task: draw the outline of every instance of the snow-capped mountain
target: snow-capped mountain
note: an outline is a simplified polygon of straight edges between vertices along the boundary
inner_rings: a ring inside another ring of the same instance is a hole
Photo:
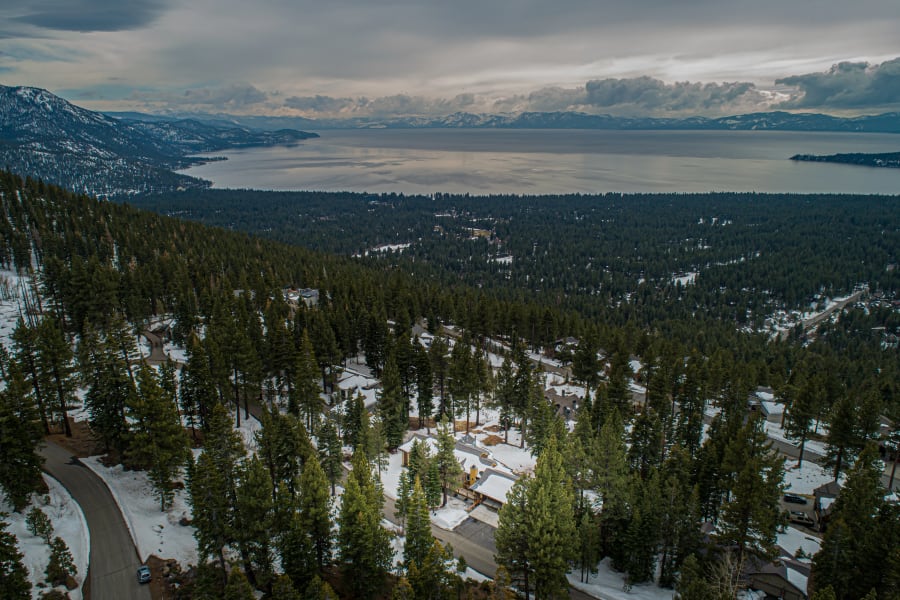
[[[20,174],[40,178],[76,191],[108,196],[116,196],[189,187],[206,187],[208,182],[172,172],[197,162],[188,155],[240,147],[294,143],[317,135],[293,130],[257,131],[236,125],[222,126],[190,120],[151,122],[119,119],[78,107],[47,91],[38,88],[0,86],[0,165]]]

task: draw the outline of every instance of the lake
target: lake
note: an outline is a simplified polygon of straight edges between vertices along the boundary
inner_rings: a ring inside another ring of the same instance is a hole
[[[322,130],[319,139],[308,140],[295,147],[257,148],[214,153],[229,158],[184,170],[186,174],[211,180],[217,188],[248,188],[268,190],[306,190],[417,193],[504,193],[537,194],[551,193],[756,191],[760,192],[900,194],[900,169],[883,169],[787,160],[794,154],[875,153],[900,151],[900,135],[841,133],[755,131],[657,131],[425,129],[398,130],[374,129],[366,130]]]

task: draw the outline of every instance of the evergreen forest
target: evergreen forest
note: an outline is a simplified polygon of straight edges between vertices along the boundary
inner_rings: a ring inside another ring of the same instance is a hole
[[[899,332],[900,198],[737,194],[532,197],[405,196],[200,190],[134,199],[129,205],[102,201],[0,171],[0,266],[29,280],[26,288],[1,292],[20,301],[20,316],[0,357],[0,486],[14,511],[22,511],[42,485],[40,445],[46,435],[73,436],[69,412],[82,393],[92,436],[109,459],[147,473],[162,511],[182,481],[191,503],[199,560],[179,581],[174,597],[198,599],[467,598],[565,598],[605,560],[631,586],[656,585],[685,600],[736,598],[747,586],[747,572],[780,559],[775,538],[789,520],[782,506],[786,461],[769,440],[759,411],[748,411],[748,396],[764,385],[785,405],[783,427],[804,460],[804,445],[814,441],[828,449],[824,463],[842,487],[817,554],[807,561],[810,598],[900,598],[900,505],[883,487],[883,461],[897,455],[900,438],[900,355],[888,336]],[[498,438],[514,439],[535,458],[534,470],[517,478],[497,516],[493,580],[466,580],[465,557],[433,536],[428,513],[446,504],[463,475],[453,452],[459,422],[478,425],[482,406],[501,414]],[[396,534],[384,527],[383,463],[423,424],[435,437],[435,449],[413,448],[395,508],[403,524],[403,550],[395,553]],[[184,363],[165,362],[153,368],[139,360],[134,337],[164,317],[171,323],[171,341],[186,351]],[[544,399],[544,360],[552,361],[588,393],[569,420]],[[4,526],[0,528],[0,597],[31,598],[22,560]],[[766,321],[779,311],[806,310],[856,291],[860,298],[811,328],[800,325],[780,334]],[[360,356],[380,383],[374,407],[336,391],[340,372]],[[260,420],[252,453],[234,428],[248,419]],[[318,303],[288,302],[285,289],[317,289]],[[634,384],[645,390],[642,402],[634,402]],[[491,369],[491,352],[503,363]]]

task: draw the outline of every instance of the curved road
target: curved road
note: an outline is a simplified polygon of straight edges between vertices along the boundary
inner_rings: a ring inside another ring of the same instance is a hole
[[[104,482],[76,459],[70,451],[48,441],[41,451],[45,460],[44,469],[63,484],[80,506],[85,515],[90,533],[89,587],[91,600],[150,600],[151,596],[148,586],[142,586],[137,583],[135,574],[140,561],[132,539],[119,509]]]

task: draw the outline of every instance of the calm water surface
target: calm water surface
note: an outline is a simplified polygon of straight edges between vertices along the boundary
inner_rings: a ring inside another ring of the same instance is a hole
[[[900,135],[874,134],[749,131],[644,131],[444,129],[418,130],[328,130],[320,132],[321,138],[308,140],[295,147],[258,148],[215,154],[229,159],[187,169],[185,173],[213,181],[214,187],[277,190],[308,190],[419,193],[575,193],[679,191],[687,192],[742,191],[811,193],[815,192],[900,194],[900,169],[881,169],[817,163],[801,163],[788,160],[794,153],[827,154],[846,152],[900,152]]]

